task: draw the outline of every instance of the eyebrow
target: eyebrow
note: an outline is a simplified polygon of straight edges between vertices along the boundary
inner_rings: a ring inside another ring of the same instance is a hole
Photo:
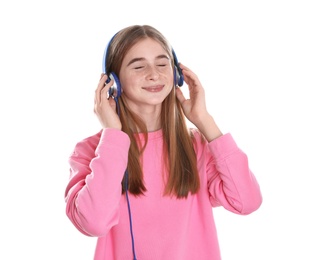
[[[140,61],[144,61],[146,59],[142,57],[138,57],[140,58],[135,58],[129,61],[130,62],[126,65],[128,66],[136,62]],[[165,59],[169,60],[169,57],[167,55],[161,54],[163,55],[160,55],[155,58],[156,60],[159,59]]]

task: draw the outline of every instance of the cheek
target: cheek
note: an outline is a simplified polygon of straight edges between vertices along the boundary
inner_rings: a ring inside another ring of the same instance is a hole
[[[128,92],[128,89],[136,83],[134,83],[134,79],[133,77],[129,77],[127,74],[121,73],[121,74],[119,78],[122,91],[123,90]]]
[[[168,76],[168,83],[172,85],[173,85],[174,81],[174,75],[173,71],[171,71],[169,72],[167,78]]]
[[[172,73],[170,75],[169,80],[170,78],[169,84],[172,86],[174,86],[174,74],[172,70]]]
[[[171,92],[174,87],[174,77],[173,73],[171,74],[169,74],[166,79],[166,87],[168,94]]]

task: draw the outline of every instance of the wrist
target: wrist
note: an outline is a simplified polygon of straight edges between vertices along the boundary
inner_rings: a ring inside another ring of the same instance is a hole
[[[216,123],[214,119],[209,113],[206,114],[197,119],[197,123],[195,125],[204,136],[207,140],[209,142],[210,142],[219,137],[223,135]]]

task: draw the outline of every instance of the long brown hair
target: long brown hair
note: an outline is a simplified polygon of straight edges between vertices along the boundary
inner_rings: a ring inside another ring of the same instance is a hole
[[[165,191],[165,195],[176,195],[177,198],[184,198],[188,196],[189,192],[193,194],[197,192],[200,186],[199,177],[197,167],[197,161],[193,143],[193,137],[188,129],[181,105],[175,94],[175,87],[162,103],[161,118],[160,117],[164,141],[163,151],[164,157],[164,162],[168,173]],[[122,125],[122,131],[128,134],[131,141],[128,157],[128,188],[129,192],[135,195],[140,195],[146,193],[146,188],[143,181],[143,175],[141,159],[142,155],[147,143],[148,138],[146,125],[139,116],[131,111],[128,107],[123,94],[119,99],[118,103],[120,108],[120,118]],[[119,75],[123,59],[132,46],[142,39],[147,38],[153,39],[159,43],[171,58],[174,64],[171,46],[163,35],[156,29],[148,25],[135,25],[123,29],[116,34],[111,41],[108,47],[106,65],[106,71],[115,73]],[[144,134],[145,138],[145,143],[141,144],[140,140],[135,132],[140,132]],[[122,181],[122,192],[125,192],[125,185],[124,185],[126,174]]]

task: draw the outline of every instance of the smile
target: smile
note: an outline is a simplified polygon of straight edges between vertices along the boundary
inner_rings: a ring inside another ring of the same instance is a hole
[[[164,85],[157,85],[159,86],[144,87],[142,88],[145,90],[151,92],[160,92],[164,87]]]

